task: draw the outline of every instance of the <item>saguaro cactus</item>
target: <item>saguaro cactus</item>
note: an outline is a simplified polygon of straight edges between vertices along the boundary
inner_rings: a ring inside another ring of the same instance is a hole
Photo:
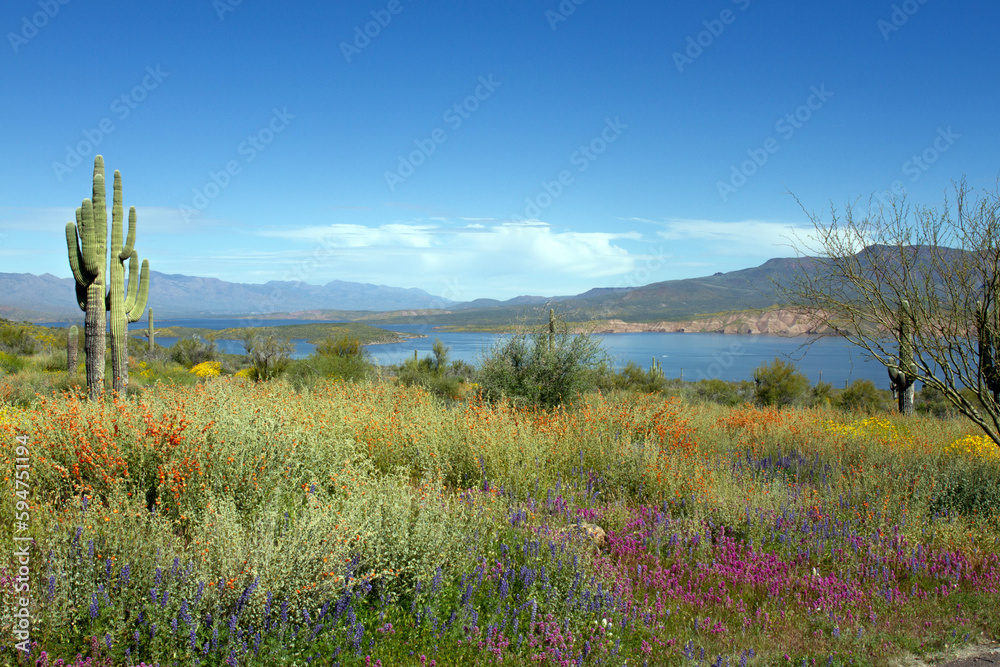
[[[76,222],[67,222],[66,233],[69,261],[76,283],[76,295],[79,306],[85,313],[85,334],[86,380],[89,398],[97,399],[103,391],[106,341],[106,300],[105,273],[107,230],[107,218],[105,198],[104,158],[98,154],[95,158],[92,199],[83,199],[82,205],[76,211]]]
[[[553,350],[554,345],[555,327],[556,321],[554,313],[554,309],[550,309],[549,313],[548,330],[548,348],[550,352]]]
[[[148,310],[148,327],[147,332],[148,344],[148,348],[149,352],[154,352],[154,323],[153,310],[151,306]]]
[[[67,336],[67,370],[70,375],[75,375],[78,363],[78,353],[79,331],[77,325],[73,325],[68,329]]]
[[[980,302],[976,310],[976,321],[980,376],[986,388],[992,395],[995,402],[1000,402],[1000,367],[998,367],[998,356],[1000,356],[1000,340],[998,336],[1000,326],[1000,314],[996,310],[992,313]]]
[[[903,300],[900,305],[898,313],[898,339],[899,347],[898,364],[887,367],[892,389],[897,398],[899,412],[905,415],[911,415],[913,411],[915,394],[915,370],[913,358],[910,305],[907,301]]]
[[[128,384],[128,353],[127,336],[129,323],[138,321],[146,307],[149,285],[149,260],[143,260],[140,273],[137,252],[133,249],[136,229],[136,210],[130,206],[127,238],[123,239],[123,211],[121,177],[117,169],[114,175],[109,290],[107,298],[107,307],[110,312],[110,338],[112,358],[112,388],[115,393],[124,394]],[[125,294],[125,264],[127,260],[129,264],[128,295]]]

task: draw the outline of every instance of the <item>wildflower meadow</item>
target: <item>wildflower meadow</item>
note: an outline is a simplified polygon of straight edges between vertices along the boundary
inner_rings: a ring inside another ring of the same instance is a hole
[[[472,397],[446,401],[421,388],[384,381],[324,382],[296,390],[283,380],[256,383],[202,364],[197,385],[158,384],[128,398],[89,402],[70,392],[0,412],[0,583],[6,600],[26,598],[31,640],[18,651],[16,604],[5,604],[0,623],[0,662],[14,665],[713,665],[886,665],[907,655],[927,656],[1000,636],[1000,458],[997,447],[959,418],[850,415],[827,408],[784,409],[700,404],[632,392],[589,393],[567,408],[544,410]],[[30,471],[30,516],[19,521],[16,466],[25,458]],[[30,567],[25,575],[14,553],[24,547]]]

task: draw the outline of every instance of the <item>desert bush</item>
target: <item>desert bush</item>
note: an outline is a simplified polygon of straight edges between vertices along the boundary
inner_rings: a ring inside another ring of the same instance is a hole
[[[645,393],[657,393],[666,390],[671,383],[664,376],[662,372],[654,367],[644,371],[635,361],[629,361],[621,370],[615,371],[608,369],[603,369],[599,376],[598,385],[605,390],[615,389],[620,390],[630,390]]]
[[[885,392],[878,390],[872,381],[865,379],[855,381],[835,397],[834,403],[839,409],[849,412],[858,412],[868,414],[887,412],[890,406]]]
[[[12,323],[4,322],[0,324],[0,351],[12,355],[18,355],[25,356],[33,354],[37,351],[39,347],[38,342],[30,333],[28,329],[23,326],[19,326]]]
[[[706,402],[724,406],[736,406],[751,402],[754,398],[754,385],[748,381],[729,382],[716,378],[712,378],[698,381],[692,384],[688,391],[697,402]]]
[[[753,380],[755,387],[755,399],[760,406],[788,407],[802,402],[808,392],[810,384],[807,378],[796,370],[795,365],[776,357],[770,364],[763,364],[755,369],[753,373]]]
[[[477,381],[485,398],[495,401],[507,398],[517,403],[550,408],[570,402],[579,394],[595,387],[598,370],[607,357],[597,338],[586,334],[534,334],[518,333],[497,341],[480,365]]]
[[[174,345],[169,348],[171,360],[188,368],[194,367],[201,363],[215,361],[218,356],[218,348],[214,340],[206,340],[197,335],[187,338],[182,338],[176,341]]]
[[[367,356],[359,338],[350,336],[338,336],[326,338],[315,345],[315,354],[326,357],[350,357]]]
[[[272,331],[258,331],[252,329],[245,333],[242,339],[253,370],[252,379],[259,381],[268,381],[282,374],[289,366],[294,346],[288,338],[281,339]]]

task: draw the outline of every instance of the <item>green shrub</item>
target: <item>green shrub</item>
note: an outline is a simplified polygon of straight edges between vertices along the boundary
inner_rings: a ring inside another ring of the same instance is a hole
[[[889,404],[884,392],[878,390],[872,381],[865,379],[854,382],[837,396],[835,402],[836,406],[842,410],[850,412],[860,412],[870,414],[874,413],[885,412],[889,410]]]
[[[31,336],[27,328],[5,323],[0,326],[0,352],[5,352],[14,355],[18,355],[25,356],[33,354],[37,351],[39,346],[37,341]]]
[[[26,362],[23,358],[7,352],[0,351],[0,370],[5,374],[18,374],[24,367]]]
[[[761,406],[780,407],[791,406],[802,402],[810,386],[808,379],[802,374],[798,372],[794,364],[776,358],[769,364],[764,364],[755,369],[753,373],[753,379],[755,386],[755,399]]]
[[[694,396],[701,402],[711,403],[726,406],[736,406],[751,402],[754,398],[754,387],[749,381],[729,382],[716,378],[699,380],[692,385]]]
[[[357,337],[345,336],[338,336],[324,339],[315,345],[315,353],[320,356],[325,357],[354,357],[365,356],[366,353],[361,342]]]
[[[183,338],[177,341],[170,349],[170,358],[183,366],[190,368],[204,362],[217,360],[218,350],[216,343],[212,340],[205,340],[196,335],[189,338]]]
[[[601,379],[601,386],[608,388],[638,391],[644,393],[658,393],[664,391],[670,384],[661,371],[654,367],[644,371],[635,361],[629,361],[619,372],[611,372]]]
[[[595,387],[598,369],[607,356],[596,337],[585,334],[531,334],[519,333],[497,341],[482,363],[477,377],[483,396],[489,400],[510,399],[517,403],[534,405],[549,408],[569,402],[578,394]]]
[[[243,342],[252,367],[251,377],[257,381],[268,381],[282,374],[289,366],[294,346],[288,338],[280,338],[272,331],[261,331],[251,330],[243,335]]]

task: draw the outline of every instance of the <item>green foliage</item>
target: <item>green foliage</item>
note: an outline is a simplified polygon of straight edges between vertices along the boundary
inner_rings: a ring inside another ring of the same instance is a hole
[[[821,407],[832,406],[834,403],[834,390],[832,384],[820,381],[812,389],[809,402],[810,407]]]
[[[954,404],[948,400],[940,390],[925,384],[916,395],[915,404],[915,411],[919,414],[929,415],[940,418],[950,418],[956,416],[958,412]]]
[[[206,340],[197,335],[189,338],[183,338],[177,341],[170,349],[170,358],[177,363],[185,367],[190,368],[204,362],[217,360],[218,354],[217,344],[212,340]]]
[[[672,383],[665,378],[661,368],[655,363],[647,370],[643,370],[635,361],[630,361],[619,371],[604,371],[599,383],[602,389],[630,390],[645,393],[657,393],[665,391]]]
[[[727,382],[718,378],[711,378],[698,381],[692,385],[694,396],[700,401],[725,406],[736,406],[745,404],[753,401],[755,393],[753,384],[748,381],[736,382]]]
[[[24,359],[11,353],[0,351],[0,370],[5,374],[17,374],[24,368],[26,363]]]
[[[291,355],[294,350],[294,346],[289,338],[279,338],[274,331],[250,329],[243,337],[244,345],[252,367],[252,378],[259,382],[271,380],[280,375],[287,369],[291,361]]]
[[[315,345],[315,353],[320,356],[329,357],[348,357],[363,356],[365,351],[359,338],[355,336],[345,335],[341,336],[332,336],[324,339]]]
[[[992,520],[1000,524],[1000,465],[983,461],[973,461],[965,460],[960,457],[952,457],[946,462],[942,463],[944,469],[935,473],[935,492],[930,503],[930,512],[935,513],[948,513],[980,518],[982,520]]]
[[[869,414],[880,413],[888,411],[889,407],[885,392],[878,390],[871,380],[863,379],[853,382],[836,397],[835,402],[840,409],[849,412],[859,412]]]
[[[17,325],[5,322],[0,327],[0,352],[4,352],[9,354],[27,356],[35,353],[38,349],[38,342],[31,334],[27,327]]]
[[[597,338],[586,334],[573,335],[564,333],[551,335],[547,332],[537,334],[518,333],[497,341],[481,364],[477,378],[484,397],[494,401],[507,398],[517,403],[550,408],[571,402],[577,395],[596,386],[597,374],[606,355]]]
[[[447,366],[447,360],[449,349],[440,339],[435,338],[432,348],[433,358],[433,365],[435,373],[441,374]]]
[[[807,377],[798,372],[796,366],[777,357],[769,364],[764,364],[755,369],[753,373],[753,379],[755,386],[755,398],[758,405],[773,407],[785,407],[795,405],[802,402],[805,397],[810,385]]]

